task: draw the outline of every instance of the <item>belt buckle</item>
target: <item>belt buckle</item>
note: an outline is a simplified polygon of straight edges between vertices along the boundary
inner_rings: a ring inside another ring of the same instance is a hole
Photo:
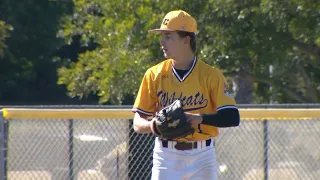
[[[195,143],[193,142],[177,142],[175,146],[174,145],[175,149],[180,150],[190,150],[195,148]]]

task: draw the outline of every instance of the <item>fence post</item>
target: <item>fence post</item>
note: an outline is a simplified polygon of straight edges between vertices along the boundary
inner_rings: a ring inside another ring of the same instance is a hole
[[[2,179],[6,180],[6,149],[7,137],[5,129],[5,120],[3,116],[3,112],[4,111],[0,110],[0,179]]]
[[[73,127],[74,129],[73,124],[73,119],[69,119],[69,124],[68,128],[69,132],[69,180],[73,180],[74,178],[74,169],[73,165],[74,159],[73,154],[74,156],[73,141]]]
[[[263,126],[264,142],[264,180],[268,180],[268,120],[264,120],[263,122]]]

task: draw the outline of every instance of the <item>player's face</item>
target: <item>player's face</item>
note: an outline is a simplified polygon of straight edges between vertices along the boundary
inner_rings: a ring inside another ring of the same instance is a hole
[[[161,35],[161,39],[160,44],[165,57],[174,59],[180,56],[183,54],[185,46],[184,39],[179,36],[177,32],[162,32]]]

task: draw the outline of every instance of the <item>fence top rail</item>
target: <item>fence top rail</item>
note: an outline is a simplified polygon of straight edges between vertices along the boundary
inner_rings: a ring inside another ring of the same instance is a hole
[[[6,108],[2,109],[3,113],[3,117],[6,119],[104,119],[109,118],[116,119],[132,119],[134,115],[131,109],[45,109],[23,108]],[[262,108],[239,108],[241,120],[303,120],[320,119],[320,108],[309,109],[291,108],[292,109],[285,108],[281,109],[269,108],[268,109]]]
[[[0,109],[7,108],[28,108],[37,109],[130,109],[134,106],[132,105],[0,105]],[[282,109],[301,108],[320,108],[320,103],[314,103],[312,104],[238,104],[236,105],[240,108],[259,108],[257,109],[264,108],[273,108],[277,109],[278,108]]]

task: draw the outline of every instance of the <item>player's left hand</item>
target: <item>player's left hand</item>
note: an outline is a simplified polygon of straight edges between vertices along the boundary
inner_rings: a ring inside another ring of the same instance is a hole
[[[183,105],[181,100],[177,98],[173,103],[166,107],[162,109],[154,116],[150,125],[150,128],[153,134],[163,139],[170,139],[183,138],[194,133],[194,128],[193,128],[191,123],[187,121],[187,119],[183,109]]]
[[[187,121],[191,123],[193,125],[197,125],[201,123],[202,123],[203,120],[201,115],[199,114],[194,114],[185,112],[186,118],[187,116]]]

